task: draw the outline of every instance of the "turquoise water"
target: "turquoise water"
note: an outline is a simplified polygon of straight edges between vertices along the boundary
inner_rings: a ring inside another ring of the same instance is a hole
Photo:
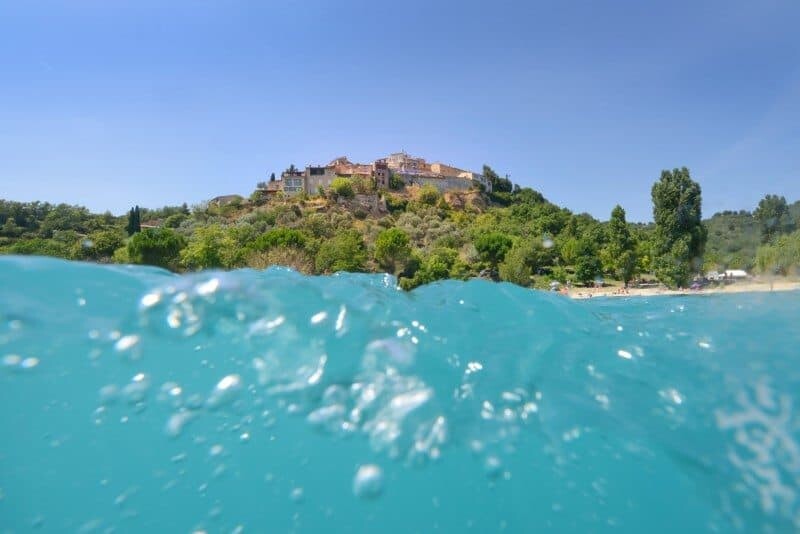
[[[788,532],[800,529],[800,364],[800,294],[788,293],[571,301],[556,295],[481,281],[439,283],[406,294],[395,289],[393,279],[375,274],[309,278],[284,269],[177,276],[152,268],[98,266],[38,258],[0,257],[0,430],[0,532],[317,532],[322,531],[441,532],[603,532],[741,531]]]

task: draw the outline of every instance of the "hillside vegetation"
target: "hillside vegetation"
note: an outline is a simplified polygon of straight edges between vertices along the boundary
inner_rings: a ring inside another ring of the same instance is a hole
[[[405,290],[445,278],[466,279],[480,275],[525,286],[548,287],[552,281],[591,285],[600,279],[625,281],[657,277],[669,285],[685,285],[688,276],[703,270],[738,268],[793,274],[800,260],[795,229],[800,213],[800,204],[761,207],[761,212],[720,212],[699,225],[699,185],[696,192],[697,230],[692,230],[695,250],[682,252],[685,221],[670,216],[686,207],[663,204],[656,221],[676,221],[645,225],[626,223],[624,210],[618,205],[607,222],[554,205],[533,189],[515,186],[503,178],[496,178],[495,192],[489,195],[476,190],[442,195],[432,187],[414,187],[398,191],[365,191],[356,184],[337,183],[337,190],[317,197],[273,198],[268,200],[259,196],[222,205],[170,206],[157,209],[134,208],[126,217],[91,213],[84,207],[36,202],[26,203],[0,200],[0,253],[44,255],[86,261],[149,264],[179,271],[284,265],[309,274],[327,274],[339,271],[362,272],[388,272],[396,275]],[[692,183],[686,170],[674,170],[654,186],[654,203],[672,179]],[[371,195],[375,205],[370,209],[353,197],[358,193]],[[683,253],[686,263],[676,269],[676,258]],[[770,221],[768,210],[777,208],[777,219]]]

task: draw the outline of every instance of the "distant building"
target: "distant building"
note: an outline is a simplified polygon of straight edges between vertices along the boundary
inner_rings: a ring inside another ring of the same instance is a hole
[[[281,190],[284,194],[291,196],[304,192],[308,194],[315,194],[321,189],[328,190],[336,177],[346,177],[358,180],[367,180],[380,189],[388,189],[392,174],[408,185],[431,185],[443,192],[457,190],[468,190],[478,186],[491,193],[491,182],[482,175],[440,163],[428,164],[424,158],[411,156],[403,151],[377,160],[370,164],[353,163],[345,156],[338,157],[325,165],[310,165],[301,170],[283,171],[279,180],[268,182],[265,188],[258,188],[270,196]]]
[[[291,170],[293,171],[286,170],[281,175],[279,187],[286,195],[293,196],[305,191],[305,179],[304,172],[299,170]]]

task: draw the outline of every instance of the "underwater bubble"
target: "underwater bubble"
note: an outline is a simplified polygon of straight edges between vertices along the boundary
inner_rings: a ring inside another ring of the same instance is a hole
[[[290,494],[290,498],[293,502],[298,503],[302,502],[304,498],[304,491],[302,487],[296,487],[291,490]]]
[[[35,368],[39,365],[40,361],[37,357],[29,357],[24,359],[20,362],[19,367],[26,370]]]
[[[381,495],[383,488],[383,473],[381,468],[374,464],[367,464],[359,467],[353,481],[353,493],[358,497],[364,499],[374,499]]]
[[[141,307],[148,308],[154,306],[160,302],[162,297],[161,293],[156,291],[157,292],[152,292],[145,295],[141,298],[140,303]]]
[[[209,455],[213,457],[215,457],[221,455],[224,451],[224,447],[220,444],[216,444],[211,446],[209,450]]]
[[[248,432],[244,432],[239,436],[240,442],[245,443],[249,442],[250,438],[250,433]]]
[[[165,425],[165,434],[170,437],[176,437],[180,435],[185,426],[194,416],[193,412],[186,411],[182,411],[173,414],[170,416]]]
[[[684,401],[682,394],[675,388],[668,388],[663,390],[659,391],[659,395],[664,399],[677,405],[681,405]]]
[[[310,322],[313,326],[320,323],[324,321],[327,317],[327,312],[323,311],[322,311],[315,314],[311,317]]]
[[[220,281],[219,278],[213,278],[203,283],[201,283],[196,286],[196,290],[197,294],[203,296],[207,296],[212,294],[217,291],[220,285]]]
[[[133,347],[138,344],[140,340],[139,336],[135,335],[127,335],[118,339],[118,340],[115,344],[115,349],[120,352],[127,350]]]
[[[633,357],[631,353],[630,352],[626,350],[621,349],[617,351],[617,355],[621,358],[629,360]]]
[[[18,366],[22,361],[22,357],[16,354],[8,354],[3,357],[2,362],[3,366],[7,368],[14,368]]]
[[[224,377],[217,383],[205,403],[209,408],[214,409],[231,402],[238,394],[242,388],[242,378],[237,374],[231,374]]]
[[[100,400],[101,404],[109,404],[115,402],[119,397],[120,392],[118,387],[114,384],[109,384],[100,388],[98,393]]]
[[[122,391],[123,395],[129,403],[134,404],[142,401],[145,397],[150,385],[150,378],[144,373],[137,373],[132,379],[130,383],[126,384]]]
[[[497,478],[502,472],[503,467],[500,458],[494,455],[490,455],[485,458],[484,463],[484,472],[486,476],[492,479]]]

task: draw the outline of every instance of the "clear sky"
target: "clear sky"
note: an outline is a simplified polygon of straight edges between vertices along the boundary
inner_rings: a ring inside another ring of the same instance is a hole
[[[153,207],[184,202],[195,203],[224,193],[250,194],[257,182],[291,164],[324,163],[342,154],[363,162],[400,150],[477,171],[485,162],[521,185],[534,187],[554,202],[605,220],[616,203],[624,205],[630,220],[651,220],[650,188],[662,169],[687,165],[702,186],[705,216],[724,209],[752,209],[766,192],[785,195],[790,202],[800,198],[800,5],[797,0],[662,1],[622,0],[479,1],[393,0],[210,1],[0,0],[0,198],[78,203],[97,211],[125,212],[132,204]]]

